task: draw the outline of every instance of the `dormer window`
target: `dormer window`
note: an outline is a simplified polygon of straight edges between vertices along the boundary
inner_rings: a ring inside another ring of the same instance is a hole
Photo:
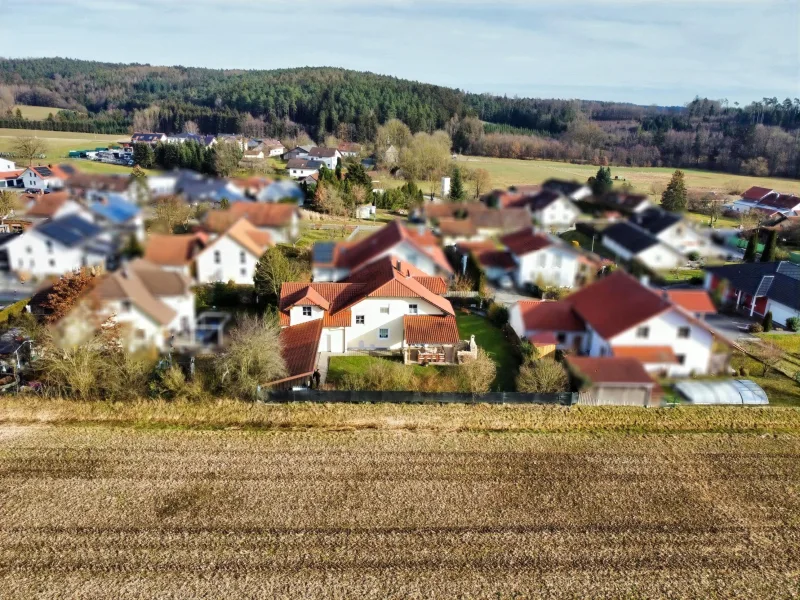
[[[302,309],[302,314],[304,317],[308,317],[312,316],[312,307],[310,306],[303,306]]]

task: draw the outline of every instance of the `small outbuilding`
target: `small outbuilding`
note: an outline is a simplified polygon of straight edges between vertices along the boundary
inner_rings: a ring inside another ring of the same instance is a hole
[[[660,402],[660,388],[647,372],[641,362],[633,358],[613,357],[567,357],[565,361],[572,379],[573,386],[579,393],[578,404],[589,405],[658,406]]]

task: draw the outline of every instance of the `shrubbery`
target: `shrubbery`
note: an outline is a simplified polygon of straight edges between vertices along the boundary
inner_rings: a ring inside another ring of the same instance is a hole
[[[488,309],[487,315],[490,321],[497,327],[502,328],[509,320],[509,311],[504,305],[493,302]]]
[[[800,331],[800,317],[791,317],[786,320],[786,325],[787,329],[791,331],[796,332]]]

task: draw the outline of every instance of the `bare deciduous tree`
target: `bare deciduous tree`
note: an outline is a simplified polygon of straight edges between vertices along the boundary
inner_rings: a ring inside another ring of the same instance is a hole
[[[39,158],[46,154],[48,150],[47,144],[42,139],[31,136],[24,136],[15,139],[12,145],[12,151],[16,157],[28,162],[28,166],[32,165],[34,159]]]

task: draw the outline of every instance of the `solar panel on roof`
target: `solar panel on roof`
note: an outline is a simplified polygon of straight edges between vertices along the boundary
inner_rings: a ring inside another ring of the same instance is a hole
[[[313,248],[313,258],[314,262],[325,263],[329,263],[333,261],[334,247],[334,243],[330,242],[317,242]]]
[[[75,245],[100,233],[101,229],[92,223],[76,215],[69,215],[46,223],[37,228],[41,233],[57,241],[63,245],[70,247]]]
[[[52,172],[49,168],[45,167],[36,167],[37,172],[43,177],[47,177],[52,176]]]

